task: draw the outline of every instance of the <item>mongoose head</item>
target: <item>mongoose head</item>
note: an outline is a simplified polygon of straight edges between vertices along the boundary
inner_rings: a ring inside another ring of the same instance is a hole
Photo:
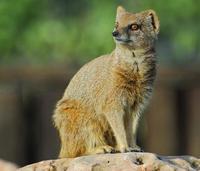
[[[141,11],[143,12],[133,14],[126,11],[123,7],[119,6],[117,10],[116,20],[114,30],[112,34],[115,41],[118,46],[118,44],[130,47],[134,49],[139,49],[150,48],[154,46],[154,43],[156,39],[159,32],[159,21],[155,11],[151,10]]]

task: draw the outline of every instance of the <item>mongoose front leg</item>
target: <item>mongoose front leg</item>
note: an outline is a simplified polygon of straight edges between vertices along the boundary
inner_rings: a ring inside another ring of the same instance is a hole
[[[124,118],[125,112],[123,111],[119,111],[115,110],[107,114],[106,115],[107,119],[114,133],[115,139],[116,137],[117,147],[117,151],[123,152],[127,152],[128,150],[128,144],[127,140],[125,127],[124,122]]]
[[[132,113],[130,117],[129,116],[125,122],[126,129],[128,140],[128,144],[130,148],[130,152],[131,151],[139,152],[143,150],[138,146],[136,142],[137,142],[137,131],[139,119],[139,115],[135,114],[137,113]]]

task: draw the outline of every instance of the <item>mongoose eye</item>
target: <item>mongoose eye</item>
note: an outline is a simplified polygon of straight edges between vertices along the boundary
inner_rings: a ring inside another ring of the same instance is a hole
[[[139,29],[141,27],[137,24],[131,24],[129,28],[133,31],[135,31]]]

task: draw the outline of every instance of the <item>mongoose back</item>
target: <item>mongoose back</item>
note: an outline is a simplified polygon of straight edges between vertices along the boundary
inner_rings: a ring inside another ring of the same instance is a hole
[[[116,47],[111,54],[101,56],[84,65],[75,75],[70,82],[62,98],[57,104],[53,118],[55,126],[59,132],[61,143],[60,158],[71,157],[93,154],[117,152],[121,152],[140,151],[140,147],[136,143],[136,135],[138,124],[141,114],[151,95],[156,72],[156,66],[155,43],[159,30],[159,21],[156,13],[152,10],[148,10],[133,14],[126,11],[123,7],[118,6],[115,25],[112,35],[116,44]]]

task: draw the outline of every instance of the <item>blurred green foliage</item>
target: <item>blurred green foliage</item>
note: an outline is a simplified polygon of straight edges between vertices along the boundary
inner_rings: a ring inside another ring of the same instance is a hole
[[[118,0],[91,0],[93,1],[85,0],[74,1],[64,0],[0,0],[0,63],[50,63],[77,60],[81,63],[85,61],[105,53],[109,53],[114,47],[114,45],[111,34],[114,24],[116,8],[118,5],[122,5],[130,11],[135,12],[151,8],[155,10],[159,16],[161,24],[161,29],[159,37],[158,47],[161,60],[164,64],[183,64],[189,61],[196,62],[200,54],[200,36],[199,32],[200,28],[200,1],[194,0],[170,0],[166,1],[162,0],[130,0],[126,1]]]

